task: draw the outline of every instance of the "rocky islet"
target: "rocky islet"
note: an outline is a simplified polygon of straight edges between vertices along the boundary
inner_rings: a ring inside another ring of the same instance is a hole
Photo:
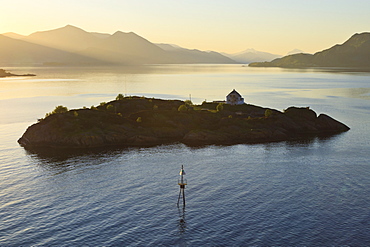
[[[188,101],[153,99],[141,97],[126,97],[107,103],[103,103],[97,107],[71,110],[60,113],[49,114],[38,122],[30,126],[18,141],[20,145],[26,148],[37,147],[70,148],[87,148],[111,146],[138,146],[143,147],[178,142],[192,146],[213,144],[220,145],[229,145],[241,143],[262,143],[307,138],[307,136],[328,135],[349,131],[349,127],[325,114],[318,115],[307,107],[290,107],[282,112],[277,110],[255,106],[250,104],[236,105],[222,104],[223,108],[217,107],[220,103],[210,103],[204,102],[200,105],[191,105]]]

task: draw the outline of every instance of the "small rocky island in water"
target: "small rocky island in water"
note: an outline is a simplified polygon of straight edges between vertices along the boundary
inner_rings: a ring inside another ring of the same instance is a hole
[[[240,94],[233,90],[227,97],[226,102],[204,102],[200,105],[193,105],[190,101],[168,100],[140,97],[124,97],[120,93],[115,100],[107,103],[102,103],[96,107],[69,110],[65,107],[59,106],[53,111],[28,128],[18,141],[24,148],[43,147],[66,148],[86,148],[112,146],[150,146],[178,142],[190,145],[206,145],[210,144],[225,145],[244,143],[259,143],[292,140],[303,139],[308,137],[335,134],[349,130],[348,126],[324,114],[317,115],[314,111],[306,107],[302,108],[290,107],[282,112],[277,110],[246,104]]]
[[[5,69],[0,69],[0,78],[3,77],[19,76],[36,76],[33,74],[25,74],[21,75],[13,74],[4,70]]]

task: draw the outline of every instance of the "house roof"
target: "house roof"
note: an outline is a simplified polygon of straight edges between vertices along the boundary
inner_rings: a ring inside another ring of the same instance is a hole
[[[233,91],[228,94],[228,96],[232,94],[235,94],[239,96],[240,97],[242,97],[234,88]]]

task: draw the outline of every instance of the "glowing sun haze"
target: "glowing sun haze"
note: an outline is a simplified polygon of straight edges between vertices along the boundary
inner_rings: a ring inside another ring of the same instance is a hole
[[[1,3],[0,33],[13,32],[24,35],[28,35],[34,32],[55,29],[70,24],[91,32],[112,33],[119,30],[125,32],[132,31],[154,43],[165,43],[176,44],[186,48],[232,53],[241,51],[249,48],[283,55],[296,48],[311,53],[328,48],[338,43],[342,43],[355,33],[370,31],[370,1],[366,0],[278,0],[265,0],[261,1],[251,0],[189,0],[183,1],[161,0],[33,0],[12,0]]]

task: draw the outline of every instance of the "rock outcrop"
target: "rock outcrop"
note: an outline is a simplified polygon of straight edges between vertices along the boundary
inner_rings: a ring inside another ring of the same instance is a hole
[[[19,76],[36,76],[33,74],[25,74],[21,75],[13,74],[4,70],[5,69],[0,69],[0,77],[4,77]]]
[[[205,145],[209,144],[228,145],[240,143],[257,143],[279,141],[304,138],[308,136],[335,134],[349,130],[349,127],[324,114],[317,115],[314,111],[308,108],[291,107],[282,112],[248,104],[233,106],[225,104],[222,111],[215,111],[217,103],[204,103],[198,106],[188,105],[179,100],[166,100],[131,97],[102,104],[96,108],[72,110],[65,112],[52,114],[29,127],[18,142],[24,147],[85,148],[112,146],[150,146],[168,143],[180,142],[189,145]],[[186,110],[179,111],[181,105],[186,105]],[[265,114],[267,109],[270,114]]]

